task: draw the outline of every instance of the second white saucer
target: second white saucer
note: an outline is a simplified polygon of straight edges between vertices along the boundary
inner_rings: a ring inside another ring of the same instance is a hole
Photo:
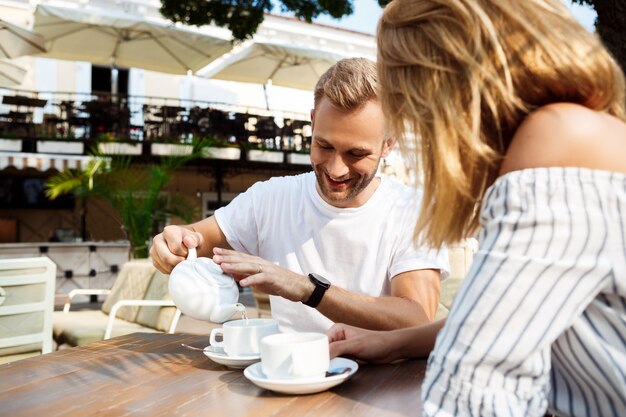
[[[290,394],[309,394],[324,391],[342,383],[351,377],[358,369],[358,365],[354,360],[338,357],[331,360],[329,368],[330,371],[337,369],[349,368],[349,372],[331,376],[312,379],[298,380],[288,380],[268,379],[262,370],[260,362],[248,366],[244,371],[244,376],[256,385],[262,388],[281,393]]]
[[[260,361],[260,355],[246,356],[230,356],[226,354],[222,348],[212,346],[208,346],[204,349],[203,353],[212,360],[217,363],[236,369],[241,369],[245,368],[250,365]]]

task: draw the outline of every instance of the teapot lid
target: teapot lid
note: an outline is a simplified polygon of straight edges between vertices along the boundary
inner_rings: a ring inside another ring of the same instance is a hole
[[[217,274],[221,275],[225,275],[225,274],[221,267],[214,262],[209,258],[201,258],[204,260],[203,265],[208,271],[212,276]],[[198,259],[197,254],[197,248],[189,248],[188,251],[188,255],[185,261],[195,261]]]
[[[232,278],[222,270],[220,266],[214,262],[213,262],[211,258],[198,258],[196,248],[189,248],[187,259],[182,262],[172,272],[176,274],[179,272],[188,274],[190,272],[186,268],[190,266],[201,278],[210,280],[215,284],[221,287],[225,286],[229,287],[234,286],[234,282]]]

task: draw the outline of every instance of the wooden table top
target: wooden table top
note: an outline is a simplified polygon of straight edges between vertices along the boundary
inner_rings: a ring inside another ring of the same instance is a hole
[[[182,348],[181,343],[197,346],[208,345],[208,337],[184,334],[156,334],[136,333],[76,348],[66,349],[0,366],[0,414],[8,416],[110,416],[142,415],[153,416],[218,416],[222,417],[305,416],[418,416],[421,409],[421,387],[426,365],[425,360],[413,360],[390,365],[373,365],[361,364],[358,371],[351,379],[325,392],[298,396],[279,394],[257,387],[245,378],[242,370],[233,370],[213,362],[202,353]]]

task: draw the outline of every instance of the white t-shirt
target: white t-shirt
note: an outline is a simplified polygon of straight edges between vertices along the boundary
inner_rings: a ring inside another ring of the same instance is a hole
[[[406,271],[422,269],[440,269],[442,278],[447,277],[449,269],[446,250],[436,251],[414,247],[412,236],[420,205],[421,193],[413,188],[386,177],[381,177],[381,182],[371,198],[362,206],[355,208],[337,208],[324,201],[317,191],[315,174],[311,172],[294,176],[276,177],[264,182],[258,182],[237,197],[227,206],[216,210],[215,215],[218,224],[233,249],[260,257],[299,274],[307,275],[312,272],[322,275],[334,285],[352,291],[372,296],[390,295],[390,282],[393,277]],[[275,296],[270,296],[272,316],[279,321],[281,331],[325,331],[334,323],[313,308]]]

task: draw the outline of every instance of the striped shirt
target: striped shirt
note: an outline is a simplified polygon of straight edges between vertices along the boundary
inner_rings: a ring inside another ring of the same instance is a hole
[[[424,416],[543,416],[546,411],[565,416],[626,416],[626,175],[582,168],[538,168],[512,172],[499,178],[487,191],[481,211],[480,247],[429,359],[428,368],[422,392]]]

